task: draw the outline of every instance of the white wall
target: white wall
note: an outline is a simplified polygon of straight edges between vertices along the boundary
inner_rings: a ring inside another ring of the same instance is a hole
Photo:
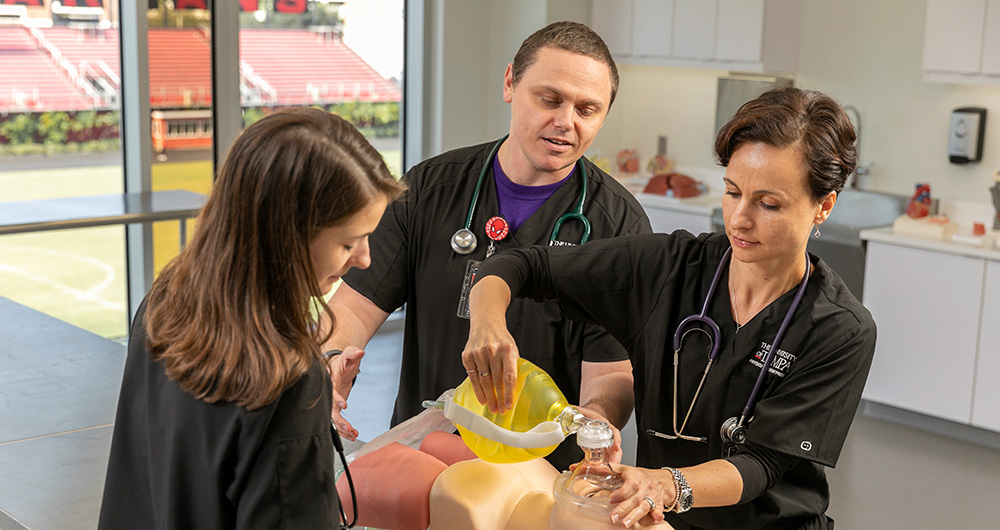
[[[424,0],[428,19],[424,28],[427,47],[425,81],[428,96],[425,101],[427,122],[423,128],[425,158],[453,148],[496,139],[509,131],[510,106],[502,100],[502,87],[505,70],[522,42],[527,36],[549,23],[561,20],[573,20],[589,24],[590,0]]]
[[[505,69],[524,38],[546,24],[546,5],[535,0],[427,0],[428,22],[424,29],[428,48],[426,89],[428,93],[424,146],[424,156],[428,157],[453,148],[496,139],[509,130],[509,110],[502,98],[502,86]]]
[[[796,86],[827,92],[843,103],[859,108],[863,124],[861,152],[862,163],[876,162],[871,174],[860,182],[868,189],[909,195],[917,181],[930,181],[933,194],[940,198],[990,204],[987,190],[992,184],[992,172],[1000,167],[1000,88],[924,83],[921,68],[926,3],[918,0],[840,0],[836,2],[804,2],[801,42]],[[605,156],[612,156],[623,147],[638,148],[643,161],[654,153],[656,135],[669,135],[669,155],[682,166],[713,166],[712,149],[717,76],[725,72],[620,65],[622,81],[618,98],[594,146]],[[947,135],[951,109],[963,106],[981,106],[988,109],[984,159],[980,164],[950,165],[947,156]]]

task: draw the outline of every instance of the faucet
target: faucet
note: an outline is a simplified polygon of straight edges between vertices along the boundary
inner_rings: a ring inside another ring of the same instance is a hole
[[[873,161],[866,165],[862,165],[861,152],[861,134],[862,130],[860,113],[857,108],[851,105],[847,105],[843,107],[846,113],[853,113],[853,123],[855,127],[857,148],[856,153],[856,167],[854,173],[854,177],[849,186],[853,189],[858,189],[859,185],[859,178],[870,174],[871,170],[875,165]]]

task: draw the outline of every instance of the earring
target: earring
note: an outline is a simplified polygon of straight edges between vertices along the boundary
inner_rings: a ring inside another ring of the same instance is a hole
[[[821,233],[818,225],[814,225],[815,229],[813,236],[818,239],[821,235]]]

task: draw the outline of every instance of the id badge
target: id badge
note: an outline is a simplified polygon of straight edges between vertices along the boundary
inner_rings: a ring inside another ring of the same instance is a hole
[[[470,319],[469,304],[469,293],[475,280],[475,277],[481,264],[479,260],[469,260],[467,266],[463,281],[458,307],[457,314],[458,318]]]

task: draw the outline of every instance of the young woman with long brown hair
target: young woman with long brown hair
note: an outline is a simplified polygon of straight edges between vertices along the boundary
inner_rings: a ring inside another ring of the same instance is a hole
[[[366,268],[370,262],[367,242],[386,206],[404,189],[389,173],[378,152],[349,123],[321,109],[298,108],[275,113],[248,127],[235,141],[201,213],[198,228],[190,244],[160,274],[133,320],[99,525],[100,529],[332,528],[339,522],[334,479],[334,449],[330,431],[331,381],[320,347],[331,331],[317,327],[310,307],[351,267]]]

